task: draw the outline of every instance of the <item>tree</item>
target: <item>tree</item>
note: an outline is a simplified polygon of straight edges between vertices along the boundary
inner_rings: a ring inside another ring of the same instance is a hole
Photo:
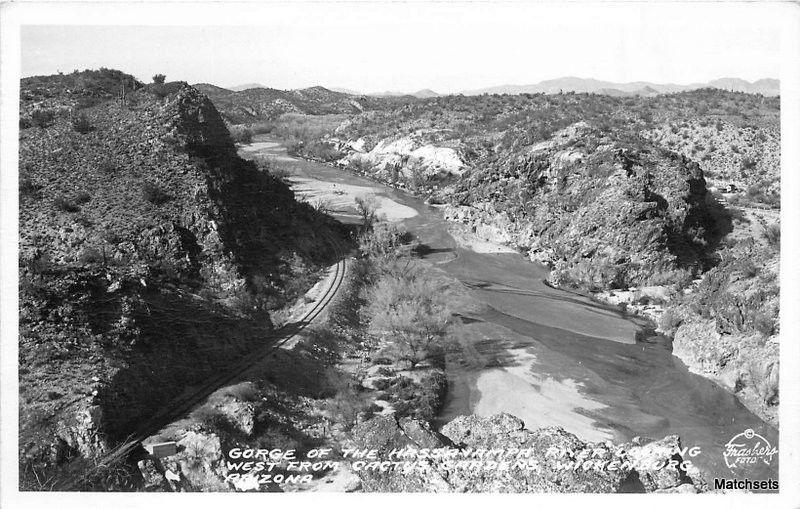
[[[336,391],[334,396],[327,400],[326,408],[335,421],[340,422],[346,430],[351,429],[358,422],[359,414],[368,411],[368,404],[366,399],[360,392],[358,388],[360,384],[357,384],[353,377],[346,373],[330,368],[325,372],[329,387]]]
[[[74,118],[72,122],[73,129],[77,132],[83,134],[87,133],[93,130],[93,126],[88,119],[85,114],[81,114]]]
[[[414,247],[409,234],[401,230],[393,223],[378,222],[372,226],[371,230],[362,231],[358,238],[360,252],[374,260],[380,266],[389,266],[400,258],[409,254]]]
[[[166,76],[163,74],[157,74],[152,77],[154,83],[159,84],[164,84]]]
[[[390,354],[397,360],[407,362],[412,370],[421,362],[443,353],[450,326],[449,320],[450,314],[449,305],[450,293],[446,285],[423,274],[385,276],[371,290],[368,300],[367,313],[370,318],[370,328],[373,333],[381,334],[390,341]]]
[[[371,195],[365,195],[361,196],[357,196],[354,201],[358,212],[362,220],[362,227],[363,231],[371,231],[377,219],[377,215],[376,211],[378,206],[376,198]]]

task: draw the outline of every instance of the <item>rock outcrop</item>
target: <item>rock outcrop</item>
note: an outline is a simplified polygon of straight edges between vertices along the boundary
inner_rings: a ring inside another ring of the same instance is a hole
[[[422,142],[416,136],[407,136],[396,139],[386,139],[379,141],[370,151],[364,151],[364,139],[349,143],[343,148],[353,151],[336,163],[345,166],[351,165],[370,168],[370,173],[384,180],[396,182],[411,181],[415,179],[428,180],[439,180],[461,176],[465,166],[458,153],[456,148],[436,146]]]
[[[703,491],[706,487],[698,471],[687,464],[681,469],[680,440],[674,436],[646,444],[588,444],[560,428],[554,427],[528,431],[521,420],[508,414],[499,414],[488,418],[473,415],[458,417],[436,432],[423,422],[408,418],[398,420],[393,416],[378,416],[357,426],[352,432],[355,447],[378,450],[378,458],[385,458],[394,450],[431,450],[448,448],[457,454],[449,459],[433,458],[424,460],[422,467],[407,472],[364,470],[358,471],[364,491],[385,492],[565,492],[604,493],[608,492]],[[475,459],[470,452],[482,451],[529,451],[529,455],[512,459],[506,468],[488,466],[499,455],[485,457],[473,465],[457,464],[459,460]],[[614,458],[635,463],[637,467],[630,469],[596,468],[600,462],[610,463]],[[527,468],[513,468],[517,461],[525,463]]]

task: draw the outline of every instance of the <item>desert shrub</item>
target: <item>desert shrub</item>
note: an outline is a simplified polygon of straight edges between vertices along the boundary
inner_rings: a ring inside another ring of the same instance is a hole
[[[313,207],[318,213],[322,215],[326,215],[330,214],[333,209],[332,206],[331,200],[327,198],[320,198],[313,203]]]
[[[169,95],[170,91],[169,87],[163,83],[154,83],[147,88],[156,96],[163,99]]]
[[[96,105],[101,101],[97,97],[91,96],[84,96],[79,98],[76,102],[75,108],[78,110],[86,109]]]
[[[744,173],[742,174],[751,172],[755,169],[757,164],[756,160],[748,156],[742,157],[740,169]]]
[[[776,248],[780,248],[780,234],[781,232],[779,223],[772,223],[774,224],[767,225],[764,229],[764,235],[769,245]]]
[[[429,375],[421,379],[419,383],[422,389],[422,393],[417,406],[417,416],[425,420],[431,420],[438,414],[443,407],[448,388],[448,381],[446,375],[442,372],[434,372]]]
[[[107,229],[102,232],[101,237],[104,241],[112,245],[116,245],[122,242],[124,239],[120,234],[111,229]]]
[[[57,196],[54,200],[54,206],[59,210],[66,212],[78,212],[80,209],[80,207],[67,197],[63,196]]]
[[[79,133],[84,134],[90,132],[94,129],[88,118],[83,113],[72,120],[72,124],[73,130]]]
[[[369,195],[364,195],[362,196],[358,196],[354,199],[358,213],[361,218],[361,225],[363,230],[371,231],[375,222],[377,219],[377,215],[376,211],[378,206],[376,197]]]
[[[375,372],[376,375],[383,376],[392,376],[396,374],[396,371],[390,368],[388,368],[384,366],[380,366]]]
[[[300,140],[291,140],[286,143],[287,154],[291,156],[299,157],[303,155],[302,154],[303,142]]]
[[[761,202],[773,208],[780,208],[780,195],[776,194],[764,194],[761,200]]]
[[[294,174],[288,168],[283,165],[274,164],[269,171],[270,175],[282,181],[285,181]]]
[[[385,390],[391,386],[393,379],[389,378],[381,378],[375,379],[372,383],[373,387],[377,390],[381,391]]]
[[[658,319],[658,327],[665,335],[672,336],[682,324],[683,320],[679,314],[679,313],[672,309],[666,309]]]
[[[137,477],[141,475],[137,468],[132,464],[117,461],[106,464],[92,470],[86,478],[81,479],[78,489],[82,491],[103,491],[107,492],[116,491],[133,491],[136,489]]]
[[[402,257],[410,253],[413,248],[411,241],[410,235],[392,223],[381,222],[374,225],[371,231],[362,231],[358,238],[359,246],[359,250],[363,256],[369,257],[376,261],[380,270],[383,270]]]
[[[780,207],[780,196],[776,194],[767,194],[764,190],[767,186],[769,182],[758,182],[760,183],[748,186],[747,190],[745,194],[746,199],[752,202],[768,205],[771,207]]]
[[[271,122],[262,122],[260,123],[253,124],[250,128],[253,134],[267,134],[272,132],[275,128],[275,124]]]
[[[228,425],[228,420],[223,411],[214,405],[206,403],[193,411],[191,415],[204,429],[211,431],[217,431],[221,429],[225,429]]]
[[[396,361],[406,361],[412,370],[420,363],[442,353],[449,330],[449,301],[450,293],[444,284],[431,278],[414,274],[386,275],[370,289],[365,311],[369,318],[369,327],[372,332],[383,335],[390,341],[389,353]]]
[[[38,127],[42,128],[46,128],[50,126],[54,122],[55,116],[55,112],[51,110],[47,109],[38,109],[33,112],[31,116],[31,121],[32,125]]]
[[[434,372],[417,381],[402,376],[386,382],[384,388],[386,396],[393,405],[397,417],[403,417],[407,416],[429,421],[435,417],[441,409],[447,392],[448,384],[446,376],[441,372]]]
[[[244,144],[248,144],[252,143],[253,138],[253,134],[251,130],[246,127],[242,126],[231,126],[230,131],[231,137],[235,143]]]
[[[356,173],[365,174],[369,174],[372,169],[372,165],[366,158],[358,157],[348,158],[347,165],[348,169]]]
[[[112,174],[116,171],[117,167],[110,159],[106,159],[99,163],[98,169],[101,173],[108,174]]]
[[[81,191],[76,194],[74,198],[74,202],[77,204],[83,204],[88,203],[91,199],[91,194],[86,191]]]
[[[273,295],[262,293],[256,293],[249,291],[247,288],[241,287],[229,292],[230,294],[225,300],[228,307],[241,316],[257,319],[267,317],[270,310],[277,306],[277,301]]]
[[[772,336],[777,330],[778,321],[776,316],[769,312],[757,312],[753,318],[753,325],[756,330],[766,337]]]
[[[320,327],[309,330],[307,328],[307,338],[306,345],[308,349],[314,351],[319,358],[332,363],[339,359],[338,355],[340,350],[340,344],[346,339],[329,328]]]
[[[172,198],[157,185],[151,182],[145,182],[142,186],[142,194],[144,199],[152,204],[159,205],[165,203]]]
[[[239,384],[227,387],[221,392],[222,396],[232,398],[242,402],[251,402],[259,400],[260,395],[258,389],[251,383],[245,382]]]
[[[93,247],[89,247],[82,249],[78,256],[78,262],[83,265],[90,264],[99,263],[104,262],[105,258],[103,254],[97,249]]]
[[[349,272],[349,276],[345,290],[340,297],[334,300],[329,315],[333,324],[339,327],[348,328],[356,328],[361,326],[361,319],[360,310],[364,303],[363,288],[367,286],[371,281],[374,275],[374,268],[372,263],[368,259],[361,259],[353,260]]]
[[[753,388],[763,401],[768,405],[779,405],[779,362],[764,362],[755,358],[746,363],[745,369]]]
[[[295,152],[299,155],[309,158],[319,160],[326,162],[331,162],[339,159],[344,155],[337,150],[329,143],[312,140],[295,147]]]
[[[757,276],[759,271],[759,267],[750,259],[741,259],[738,264],[738,269],[743,278],[752,278]]]
[[[166,76],[163,74],[157,74],[152,77],[153,83],[158,84],[164,84]]]
[[[19,191],[20,195],[25,196],[30,196],[35,195],[37,191],[42,187],[36,184],[35,184],[31,178],[27,177],[21,177],[19,181]]]
[[[327,401],[327,409],[335,419],[343,425],[347,431],[351,428],[359,421],[359,415],[366,411],[369,406],[364,395],[360,393],[354,379],[350,375],[338,371],[334,369],[329,369],[326,374],[329,386],[335,391],[335,395]]]

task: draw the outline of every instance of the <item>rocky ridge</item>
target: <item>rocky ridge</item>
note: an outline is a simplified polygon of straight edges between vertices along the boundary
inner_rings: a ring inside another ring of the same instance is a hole
[[[194,85],[195,88],[208,96],[222,114],[225,120],[233,124],[246,124],[273,120],[287,113],[314,115],[339,114],[356,114],[366,110],[380,108],[387,104],[397,104],[414,98],[383,98],[355,95],[333,91],[320,86],[296,90],[283,90],[261,87],[235,91],[208,84],[203,83]]]
[[[270,330],[269,312],[301,295],[327,260],[329,225],[309,206],[296,202],[285,183],[239,158],[221,117],[207,97],[184,83],[144,85],[118,71],[103,70],[22,80],[20,148],[20,459],[23,484],[77,456],[90,457],[102,452],[190,385],[246,355]]]

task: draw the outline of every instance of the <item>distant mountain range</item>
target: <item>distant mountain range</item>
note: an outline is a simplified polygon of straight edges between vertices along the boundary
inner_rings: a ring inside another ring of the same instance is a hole
[[[245,84],[227,88],[202,83],[193,85],[209,97],[227,120],[233,123],[243,123],[273,119],[285,113],[320,114],[345,113],[356,113],[367,110],[388,108],[417,99],[433,98],[443,95],[426,88],[412,93],[388,91],[364,94],[353,90],[338,88],[327,88],[319,86],[294,90],[281,90],[265,87],[257,83]],[[684,85],[643,82],[619,83],[573,77],[565,77],[528,85],[505,85],[461,92],[463,95],[536,93],[555,94],[561,92],[594,93],[615,96],[641,96],[648,97],[666,93],[673,93],[711,87],[731,91],[761,94],[767,96],[779,96],[779,81],[775,79],[763,79],[752,82],[736,78],[723,78],[707,82]]]
[[[542,81],[529,85],[502,85],[458,92],[465,95],[496,94],[556,94],[560,92],[567,92],[605,94],[615,96],[627,96],[631,95],[650,96],[695,90],[699,88],[711,88],[771,96],[780,95],[780,81],[772,78],[765,78],[752,82],[738,78],[722,78],[702,83],[692,83],[688,85],[680,85],[673,83],[654,83],[647,81],[636,81],[628,83],[622,83],[570,76],[568,77]],[[425,89],[410,93],[389,91],[364,94],[355,90],[343,88],[330,88],[334,91],[352,95],[364,95],[379,97],[413,96],[419,98],[438,97],[442,95],[429,89]]]
[[[503,85],[459,92],[464,95],[540,93],[551,94],[562,92],[597,93],[618,96],[627,96],[631,95],[650,96],[667,93],[672,93],[710,87],[731,91],[751,93],[759,93],[766,96],[779,96],[780,83],[778,79],[766,78],[751,82],[737,78],[722,78],[703,83],[699,82],[686,85],[668,83],[662,84],[642,81],[623,83],[605,81],[588,78],[563,77],[526,85]],[[329,90],[350,95],[380,97],[412,96],[419,98],[437,97],[442,95],[427,88],[410,93],[393,91],[365,93],[343,88],[330,87]],[[254,83],[229,88],[229,90],[238,91],[255,88],[268,88]]]
[[[768,96],[774,96],[779,95],[779,80],[768,78],[762,79],[752,82],[737,78],[722,78],[703,83],[694,83],[686,85],[670,84],[661,84],[641,81],[637,82],[619,83],[597,80],[589,78],[565,77],[540,82],[536,84],[524,85],[504,85],[461,92],[465,95],[500,94],[540,93],[550,94],[562,92],[591,93],[602,93],[610,95],[641,95],[645,96],[685,91],[703,88],[715,88],[732,91],[751,93],[758,93]]]
[[[350,89],[335,87],[330,87],[329,89],[336,92],[353,95],[376,97],[397,97],[412,96],[418,98],[425,98],[438,97],[447,94],[441,94],[429,89],[424,89],[409,93],[392,91],[363,93]]]
[[[261,88],[270,88],[258,83],[246,83],[248,84],[236,85],[238,86],[225,87],[229,90],[237,92],[246,90],[250,89]]]

